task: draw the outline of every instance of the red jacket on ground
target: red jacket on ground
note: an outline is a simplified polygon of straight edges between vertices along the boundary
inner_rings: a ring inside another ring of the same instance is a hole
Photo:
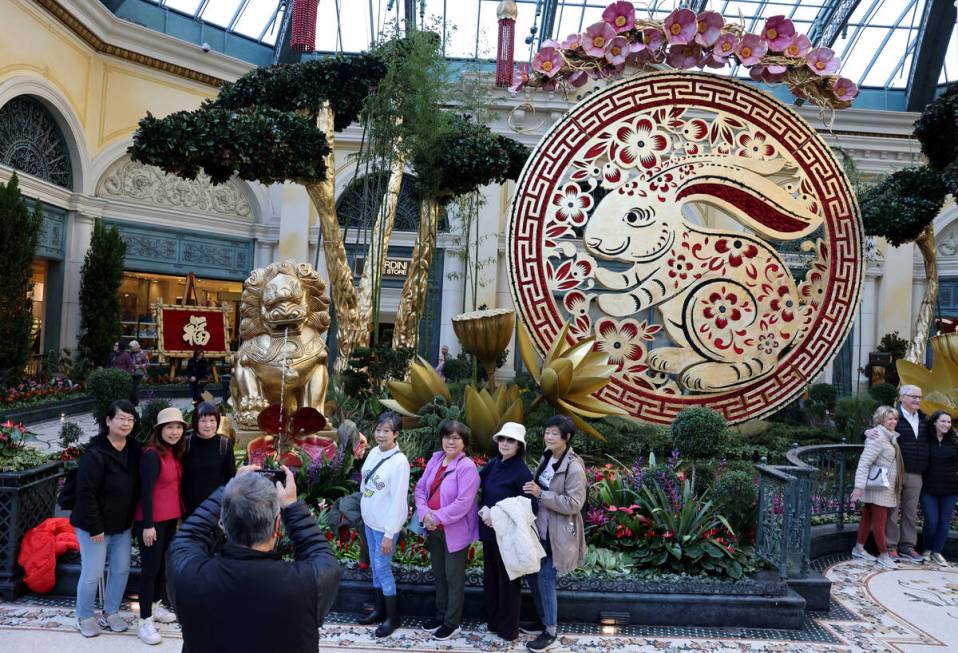
[[[67,518],[49,518],[26,533],[20,547],[18,562],[25,571],[24,583],[35,593],[42,594],[50,592],[55,584],[56,559],[68,550],[79,550],[78,542],[73,528]]]

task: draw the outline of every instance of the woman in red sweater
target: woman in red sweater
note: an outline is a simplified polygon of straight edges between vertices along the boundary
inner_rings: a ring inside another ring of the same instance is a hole
[[[161,640],[153,622],[172,623],[176,616],[157,601],[166,597],[165,557],[182,513],[180,488],[182,475],[182,458],[185,447],[184,434],[186,424],[179,409],[171,407],[158,412],[156,424],[141,458],[140,478],[142,486],[141,497],[134,516],[134,532],[139,543],[141,562],[139,601],[141,623],[137,636],[146,644],[159,644]]]

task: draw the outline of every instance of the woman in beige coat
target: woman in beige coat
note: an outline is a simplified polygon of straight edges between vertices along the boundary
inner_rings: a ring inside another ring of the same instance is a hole
[[[879,434],[874,438],[867,438],[858,465],[855,478],[855,488],[851,495],[851,502],[863,500],[862,514],[859,524],[857,541],[851,556],[867,560],[876,559],[863,548],[870,532],[873,536],[879,552],[878,564],[889,569],[896,569],[898,564],[888,556],[885,535],[885,527],[890,511],[897,506],[898,498],[904,476],[902,458],[897,442],[898,433],[894,430],[899,418],[897,410],[889,406],[880,406],[874,414],[873,421]],[[872,466],[879,466],[887,470],[888,487],[865,487]]]

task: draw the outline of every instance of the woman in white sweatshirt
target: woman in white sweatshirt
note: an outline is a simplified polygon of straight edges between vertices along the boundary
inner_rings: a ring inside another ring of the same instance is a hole
[[[387,411],[379,416],[375,430],[375,439],[378,446],[369,453],[362,467],[360,487],[361,497],[361,510],[369,551],[373,582],[376,592],[374,612],[358,620],[360,624],[380,623],[375,632],[375,637],[387,637],[400,625],[397,605],[396,586],[391,567],[393,553],[395,549],[394,542],[406,522],[408,510],[407,496],[409,487],[410,466],[406,457],[399,449],[397,441],[400,433],[401,419],[395,412]]]

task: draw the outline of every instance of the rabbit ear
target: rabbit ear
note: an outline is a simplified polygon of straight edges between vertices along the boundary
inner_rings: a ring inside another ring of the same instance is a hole
[[[811,234],[823,223],[822,217],[811,211],[801,202],[780,186],[767,178],[783,168],[783,161],[763,161],[739,157],[708,157],[687,160],[685,164],[693,166],[678,183],[675,198],[678,202],[702,202],[723,210],[762,237],[778,240],[795,240]]]

